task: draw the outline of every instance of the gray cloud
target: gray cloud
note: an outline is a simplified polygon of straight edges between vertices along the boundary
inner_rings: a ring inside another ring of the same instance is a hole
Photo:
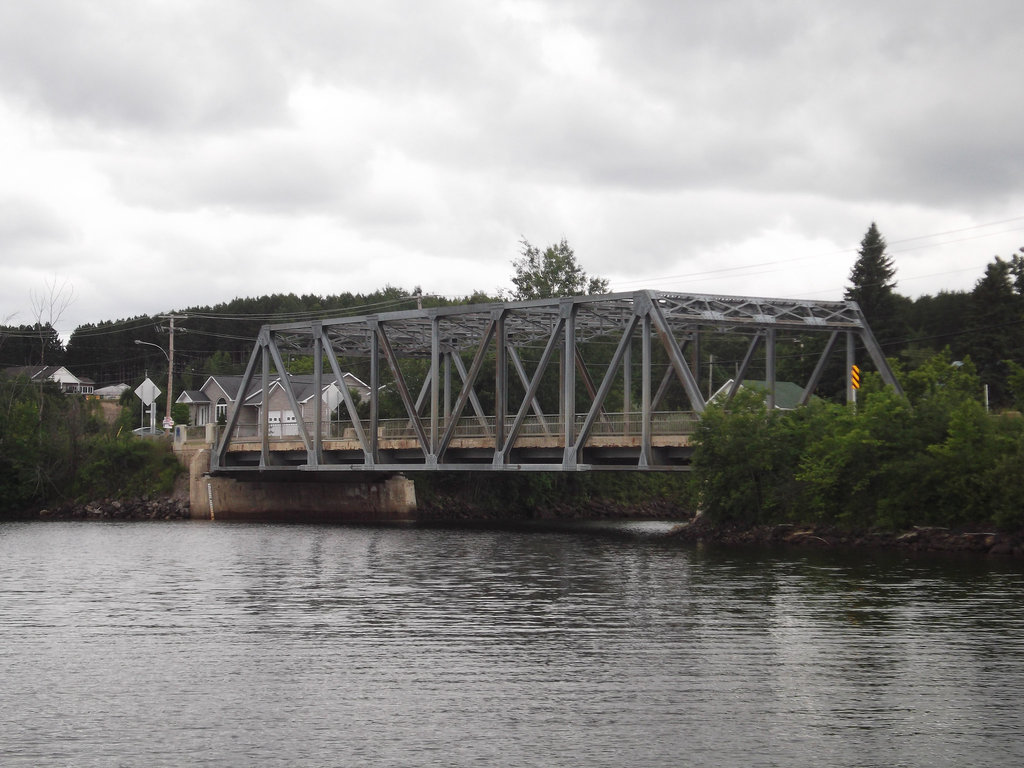
[[[21,248],[53,247],[65,245],[72,236],[73,232],[68,222],[47,206],[31,201],[12,197],[0,199],[0,253],[11,253]]]
[[[281,119],[287,93],[286,84],[273,58],[266,54],[264,33],[250,36],[237,27],[242,9],[225,4],[159,3],[123,1],[85,4],[69,0],[43,0],[37,3],[7,3],[0,5],[0,86],[37,109],[60,118],[86,121],[110,129],[169,130],[227,129]]]
[[[1023,78],[1024,6],[1008,0],[966,5],[948,0],[853,4],[732,0],[717,2],[546,0],[481,4],[470,0],[365,3],[187,2],[37,0],[0,4],[0,127],[7,138],[0,197],[18,202],[0,210],[0,242],[17,262],[77,272],[81,312],[104,305],[104,289],[82,266],[100,264],[126,271],[139,262],[170,276],[181,262],[204,264],[203,276],[167,277],[158,309],[210,301],[275,290],[372,290],[387,280],[445,293],[492,290],[506,281],[522,235],[541,245],[567,236],[588,269],[626,283],[672,277],[732,293],[752,283],[760,293],[842,288],[856,242],[873,219],[891,239],[977,226],[1021,213],[1024,103],[1015,95]],[[962,265],[966,257],[939,244],[901,258],[901,265]],[[132,304],[150,291],[126,280],[114,304]],[[0,287],[0,302],[25,293],[35,276]],[[981,241],[981,261],[1011,241]],[[750,278],[719,270],[750,262]]]

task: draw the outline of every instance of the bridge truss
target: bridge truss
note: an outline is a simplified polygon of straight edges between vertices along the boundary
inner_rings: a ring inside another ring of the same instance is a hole
[[[886,384],[901,391],[857,304],[645,291],[509,303],[452,306],[263,326],[238,389],[240,402],[248,391],[261,393],[259,422],[244,429],[236,406],[212,454],[211,471],[234,473],[275,470],[390,472],[433,470],[491,470],[686,469],[689,456],[689,436],[711,397],[731,399],[744,381],[756,376],[769,408],[777,407],[778,367],[784,361],[788,378],[801,371],[800,405],[808,402],[825,378],[845,381],[847,401],[856,399],[846,374],[863,349]],[[359,360],[368,373],[369,395],[363,404],[343,385],[336,411],[321,397],[312,397],[311,412],[296,420],[292,435],[275,435],[268,417],[272,385],[277,382],[294,414],[304,413],[291,377],[276,374],[287,370],[285,355],[312,355],[314,392],[343,379],[343,366]],[[719,372],[728,367],[730,380],[713,392],[714,349],[733,349],[732,359],[718,357]],[[383,402],[398,403],[398,420],[381,418]]]

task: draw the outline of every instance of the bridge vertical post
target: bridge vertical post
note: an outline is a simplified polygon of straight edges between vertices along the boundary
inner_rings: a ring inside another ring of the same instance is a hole
[[[641,374],[641,442],[639,461],[639,466],[646,467],[651,464],[652,440],[652,403],[651,390],[652,378],[651,374],[652,356],[651,333],[651,320],[649,312],[645,312],[642,319]]]
[[[630,435],[631,419],[631,404],[632,396],[631,392],[632,344],[631,342],[624,351],[623,364],[623,437]]]
[[[370,324],[370,398],[370,408],[369,419],[370,432],[369,441],[372,464],[376,465],[380,459],[378,449],[379,443],[378,427],[379,417],[380,362],[379,336],[378,332],[379,323],[375,318]]]
[[[776,329],[770,327],[766,332],[766,368],[765,372],[766,384],[768,391],[766,404],[769,411],[774,410],[776,403]]]
[[[452,351],[447,351],[444,355],[444,421],[446,426],[450,418],[452,402],[451,398],[452,388]]]
[[[564,342],[561,368],[563,372],[562,405],[564,447],[563,458],[563,468],[570,469],[575,467],[576,461],[575,430],[575,357],[576,331],[576,304],[568,300],[562,300],[560,308],[560,312],[565,319]]]
[[[322,463],[323,428],[323,342],[320,322],[314,321],[311,324],[311,332],[313,336],[313,350],[314,360],[313,377],[314,391],[313,414],[314,421],[313,440],[313,448],[309,453],[307,461],[314,466],[318,466]],[[345,386],[344,382],[339,382],[339,386]]]
[[[702,341],[700,327],[695,324],[692,328],[691,372],[691,374],[697,386],[698,392],[700,388],[699,383],[701,379],[701,367]]]
[[[260,467],[270,466],[269,433],[269,386],[270,370],[269,333],[268,338],[262,341],[261,347],[262,359],[262,380],[261,395],[262,401],[258,427],[261,439],[261,450]],[[238,398],[239,406],[244,401],[245,393],[240,392]]]
[[[504,451],[505,435],[505,423],[507,404],[507,388],[508,380],[506,312],[502,310],[495,313],[496,328],[495,333],[495,415],[494,440],[495,456],[499,455]]]
[[[440,433],[439,428],[440,386],[440,317],[436,315],[431,320],[431,362],[429,375],[430,379],[430,454],[436,457]]]

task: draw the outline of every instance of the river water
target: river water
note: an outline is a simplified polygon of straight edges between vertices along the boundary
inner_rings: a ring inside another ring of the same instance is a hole
[[[182,523],[17,523],[0,525],[0,743],[3,766],[885,766],[1024,766],[1024,575],[1019,561],[858,552],[698,549],[667,537],[664,525],[638,524],[558,530],[380,528]]]

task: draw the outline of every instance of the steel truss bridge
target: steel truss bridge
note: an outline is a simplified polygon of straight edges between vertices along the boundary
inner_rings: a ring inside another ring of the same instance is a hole
[[[856,303],[689,294],[644,290],[636,292],[495,304],[450,306],[263,326],[250,357],[239,392],[239,401],[262,384],[259,424],[239,424],[240,406],[233,410],[211,457],[212,473],[357,471],[390,473],[431,470],[516,470],[571,471],[605,469],[676,470],[688,468],[690,436],[712,393],[702,391],[703,367],[714,361],[706,351],[725,340],[737,353],[728,364],[731,379],[714,397],[732,399],[746,378],[757,375],[769,409],[777,405],[777,371],[782,347],[788,363],[796,349],[807,359],[799,404],[807,404],[829,367],[835,382],[839,364],[848,372],[863,349],[886,384],[902,391]],[[268,418],[272,382],[278,382],[294,415],[303,412],[286,370],[285,355],[312,355],[314,393],[343,378],[342,362],[360,361],[370,371],[368,400],[360,405],[345,385],[333,417],[323,397],[314,397],[289,437],[275,435]],[[398,419],[381,419],[382,399],[400,403]],[[846,374],[847,401],[856,395]]]

